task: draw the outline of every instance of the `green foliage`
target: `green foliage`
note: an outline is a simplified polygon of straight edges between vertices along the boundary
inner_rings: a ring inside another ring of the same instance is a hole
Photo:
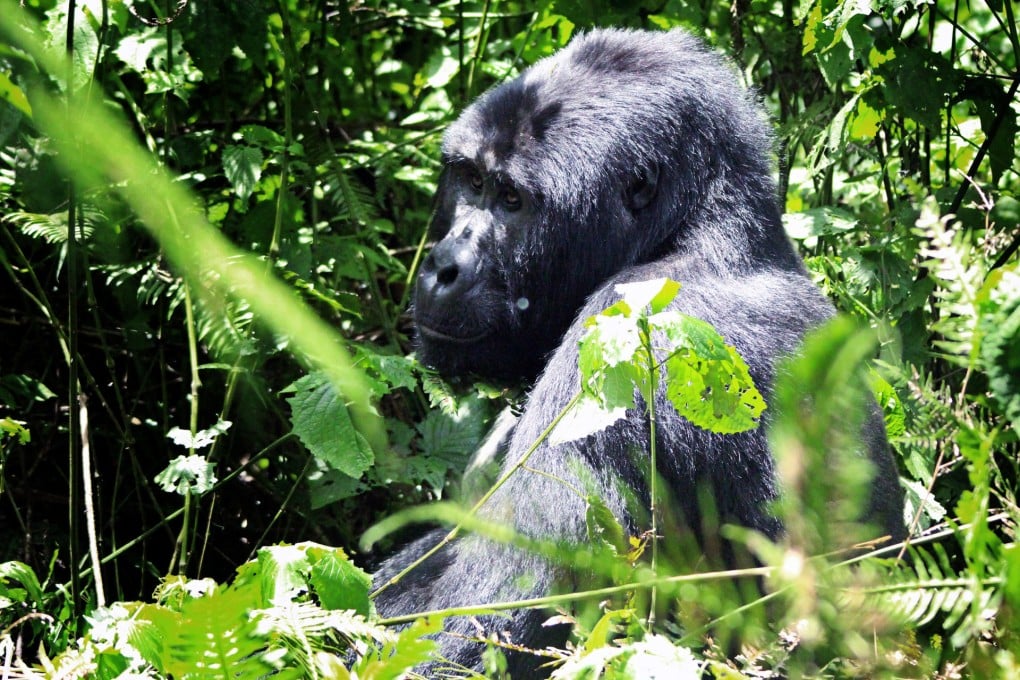
[[[357,641],[364,646],[363,677],[394,677],[422,660],[435,643],[419,638],[435,630],[434,625],[413,625],[399,636],[366,622],[370,577],[351,563],[342,550],[309,543],[260,549],[257,559],[240,567],[232,583],[219,585],[210,580],[167,579],[160,587],[155,603],[119,602],[88,615],[89,631],[74,647],[37,668],[21,667],[21,677],[48,677],[74,671],[98,678],[124,677],[124,672],[146,677],[207,678],[287,677],[304,678],[333,677],[345,645]],[[38,601],[44,595],[33,573],[23,564],[10,562],[0,565],[0,583],[21,582],[27,591],[8,591],[23,601]]]
[[[661,368],[667,397],[678,413],[699,427],[721,433],[735,433],[755,428],[766,405],[751,379],[746,365],[737,352],[706,322],[666,308],[681,288],[679,283],[665,279],[616,286],[622,300],[587,321],[588,330],[579,343],[579,368],[581,372],[582,394],[578,402],[551,434],[551,441],[560,442],[580,438],[603,429],[622,417],[627,410],[635,407],[635,387],[647,405],[651,400],[651,393],[659,379],[651,376]],[[656,347],[659,337],[664,338],[663,347]]]
[[[372,4],[273,2],[120,3],[0,2],[0,344],[0,520],[8,562],[0,567],[0,657],[13,674],[115,677],[143,669],[178,677],[239,674],[347,677],[341,655],[350,643],[364,652],[351,670],[361,677],[397,677],[429,654],[436,618],[393,633],[368,622],[367,581],[342,553],[298,543],[309,538],[351,546],[368,526],[402,506],[447,496],[496,411],[519,392],[481,385],[449,385],[414,363],[404,310],[425,242],[443,127],[473,97],[596,24],[692,29],[732,56],[776,120],[786,226],[819,284],[855,322],[824,330],[790,369],[794,381],[765,407],[736,354],[704,323],[663,309],[676,285],[654,282],[623,291],[625,302],[593,320],[582,347],[583,396],[551,440],[573,440],[605,427],[660,388],[685,419],[717,432],[740,432],[768,415],[787,479],[788,543],[771,547],[740,537],[774,573],[765,597],[782,599],[789,616],[763,634],[756,593],[737,599],[727,578],[684,584],[668,551],[647,561],[653,538],[628,536],[598,496],[583,489],[594,553],[521,543],[568,562],[602,564],[626,605],[576,623],[578,645],[558,656],[563,677],[682,677],[689,660],[718,677],[881,675],[1011,677],[1019,663],[1020,556],[1014,538],[1020,397],[1020,286],[1016,262],[1020,183],[1017,157],[1020,42],[1014,2],[942,0],[763,2],[498,2],[386,0]],[[869,473],[844,455],[862,393],[876,393],[901,467],[915,541],[909,563],[826,564],[816,553],[853,539],[847,518]],[[643,624],[649,582],[690,629]],[[735,630],[748,653],[725,664],[720,640]],[[171,571],[226,580],[243,563],[232,584],[162,577]],[[867,384],[849,367],[877,358]],[[117,602],[101,608],[95,598],[100,579]],[[492,646],[488,668],[498,675],[500,647]],[[443,522],[464,514],[444,504]]]
[[[205,457],[194,455],[176,457],[154,480],[164,491],[184,495],[188,493],[202,494],[212,489],[217,481],[212,466]]]

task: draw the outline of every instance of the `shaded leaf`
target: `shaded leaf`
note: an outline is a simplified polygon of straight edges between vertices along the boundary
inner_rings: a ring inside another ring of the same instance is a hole
[[[321,373],[313,373],[299,379],[283,390],[284,394],[292,391],[295,395],[286,399],[292,410],[291,419],[293,431],[313,455],[331,467],[357,479],[374,463],[374,454],[362,435],[356,430],[347,407],[325,375]]]
[[[235,192],[242,201],[247,201],[253,192],[262,172],[263,154],[259,148],[251,146],[228,145],[223,151],[223,166],[226,177],[231,183]]]

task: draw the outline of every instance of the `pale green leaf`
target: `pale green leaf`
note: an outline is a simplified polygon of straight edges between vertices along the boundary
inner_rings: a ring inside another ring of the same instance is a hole
[[[559,422],[547,438],[551,445],[582,439],[590,435],[603,430],[626,416],[626,409],[621,407],[606,409],[595,398],[585,394],[578,401]]]
[[[214,465],[203,456],[195,455],[185,456],[181,455],[172,460],[163,471],[157,474],[154,480],[164,491],[184,495],[188,493],[201,495],[212,489],[217,480],[214,471]]]

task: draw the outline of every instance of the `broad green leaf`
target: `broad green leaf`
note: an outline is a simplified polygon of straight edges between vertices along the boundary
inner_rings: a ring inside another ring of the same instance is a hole
[[[26,426],[25,422],[6,417],[0,418],[0,440],[3,437],[9,437],[16,438],[20,444],[25,444],[31,442],[31,432]]]
[[[313,455],[335,469],[357,479],[374,463],[374,454],[360,433],[355,429],[347,406],[337,393],[334,387],[322,373],[313,373],[299,379],[286,388],[284,392],[293,392],[294,396],[286,399],[292,410],[291,419],[293,431]]]
[[[665,331],[672,347],[677,348],[665,362],[667,396],[677,412],[695,425],[714,432],[730,434],[756,428],[765,406],[764,400],[754,385],[746,364],[733,347],[726,344],[723,338],[707,323],[689,316],[667,312],[656,316],[656,328]]]
[[[242,201],[247,201],[253,192],[255,187],[261,176],[264,157],[260,149],[253,146],[228,145],[223,151],[223,164],[225,175],[231,183],[235,192]]]
[[[42,588],[34,571],[27,564],[17,561],[0,562],[0,604],[5,599],[15,600],[27,604],[41,602],[43,595]],[[21,584],[21,588],[12,587],[11,581]],[[14,591],[23,590],[27,599]]]
[[[0,98],[8,103],[27,117],[31,119],[32,111],[29,102],[23,91],[16,85],[11,80],[8,74],[0,72]]]
[[[823,17],[821,3],[813,3],[804,24],[802,55],[807,55],[819,49],[820,35],[824,29],[822,22]]]
[[[311,566],[303,544],[267,546],[259,550],[257,556],[258,572],[264,606],[282,606],[297,599],[300,593],[307,590],[307,577]]]
[[[604,429],[626,416],[626,409],[622,407],[616,407],[609,409],[604,408],[596,398],[584,394],[560,421],[550,434],[547,440],[553,445],[581,439]]]
[[[273,130],[261,125],[250,124],[241,127],[238,131],[244,141],[248,144],[276,151],[281,151],[284,147],[286,141],[284,136]]]
[[[873,371],[870,376],[871,387],[876,401],[883,411],[887,434],[890,439],[902,436],[906,433],[906,412],[902,402],[892,385]]]
[[[665,278],[622,284],[615,286],[616,292],[620,294],[630,309],[640,313],[650,306],[652,313],[661,312],[675,298],[681,286],[678,282]]]
[[[164,642],[168,633],[172,633],[179,625],[180,618],[177,613],[159,605],[145,604],[134,602],[116,602],[107,607],[100,607],[85,617],[90,626],[89,639],[99,646],[116,650],[126,660],[150,664],[161,671],[166,649]]]
[[[309,579],[313,586],[323,608],[328,609],[353,610],[359,614],[368,616],[370,609],[369,593],[373,582],[371,576],[350,561],[342,549],[311,544],[307,544],[307,554],[312,566]]]
[[[808,209],[797,213],[787,213],[783,215],[783,221],[787,234],[793,239],[805,241],[810,248],[814,245],[816,237],[854,230],[858,224],[858,219],[848,212],[841,209],[828,206]]]
[[[203,448],[212,444],[218,436],[225,434],[232,424],[231,421],[221,420],[209,428],[196,432],[193,437],[191,432],[178,427],[174,427],[167,433],[167,437],[176,445],[189,449],[198,449]]]
[[[426,65],[424,72],[427,84],[433,88],[442,88],[450,82],[459,70],[459,62],[449,46],[443,45],[439,51],[435,52]]]
[[[883,77],[883,91],[886,101],[902,113],[933,131],[940,130],[943,110],[946,102],[957,92],[959,77],[953,65],[944,57],[920,47],[903,45],[897,50],[896,58],[883,64],[875,71]]]
[[[56,397],[56,394],[41,381],[31,376],[22,374],[9,374],[0,377],[0,404],[9,408],[19,405],[24,401],[42,402]]]
[[[584,644],[584,653],[590,653],[597,649],[604,647],[610,644],[615,624],[632,618],[635,614],[634,610],[629,609],[617,610],[610,610],[603,614],[593,627]]]
[[[590,319],[588,330],[579,343],[578,367],[581,373],[582,388],[586,395],[599,403],[604,411],[612,412],[620,408],[626,409],[634,406],[634,392],[636,387],[645,390],[648,360],[637,317],[601,314]],[[628,303],[622,301],[613,307],[620,309]]]
[[[473,394],[458,401],[455,412],[432,411],[416,428],[422,436],[421,443],[422,451],[429,456],[441,459],[454,466],[460,465],[474,452],[485,433],[485,420],[486,412],[482,399]]]
[[[73,25],[73,38],[74,50],[71,54],[71,89],[76,90],[85,86],[90,82],[95,71],[96,62],[99,54],[99,39],[94,25],[85,18],[80,4],[76,7]],[[48,19],[44,24],[48,33],[47,47],[55,54],[66,55],[69,3],[58,3],[57,6],[47,12]],[[67,85],[61,76],[61,87]]]
[[[856,141],[872,141],[877,133],[883,120],[883,113],[873,108],[863,96],[857,102],[847,130],[849,138]]]
[[[641,347],[641,339],[637,325],[631,318],[623,316],[613,316],[597,315],[579,344],[581,355],[581,369],[583,374],[591,374],[600,367],[606,365],[615,365],[621,362],[632,360],[636,351]]]

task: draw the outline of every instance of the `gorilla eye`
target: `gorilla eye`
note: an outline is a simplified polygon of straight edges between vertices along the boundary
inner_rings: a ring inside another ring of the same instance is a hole
[[[471,169],[468,175],[468,181],[470,186],[474,191],[479,192],[482,190],[484,184],[482,176],[477,170]]]
[[[521,207],[521,198],[518,192],[513,189],[507,189],[503,195],[503,201],[505,206],[508,210],[515,211]]]

